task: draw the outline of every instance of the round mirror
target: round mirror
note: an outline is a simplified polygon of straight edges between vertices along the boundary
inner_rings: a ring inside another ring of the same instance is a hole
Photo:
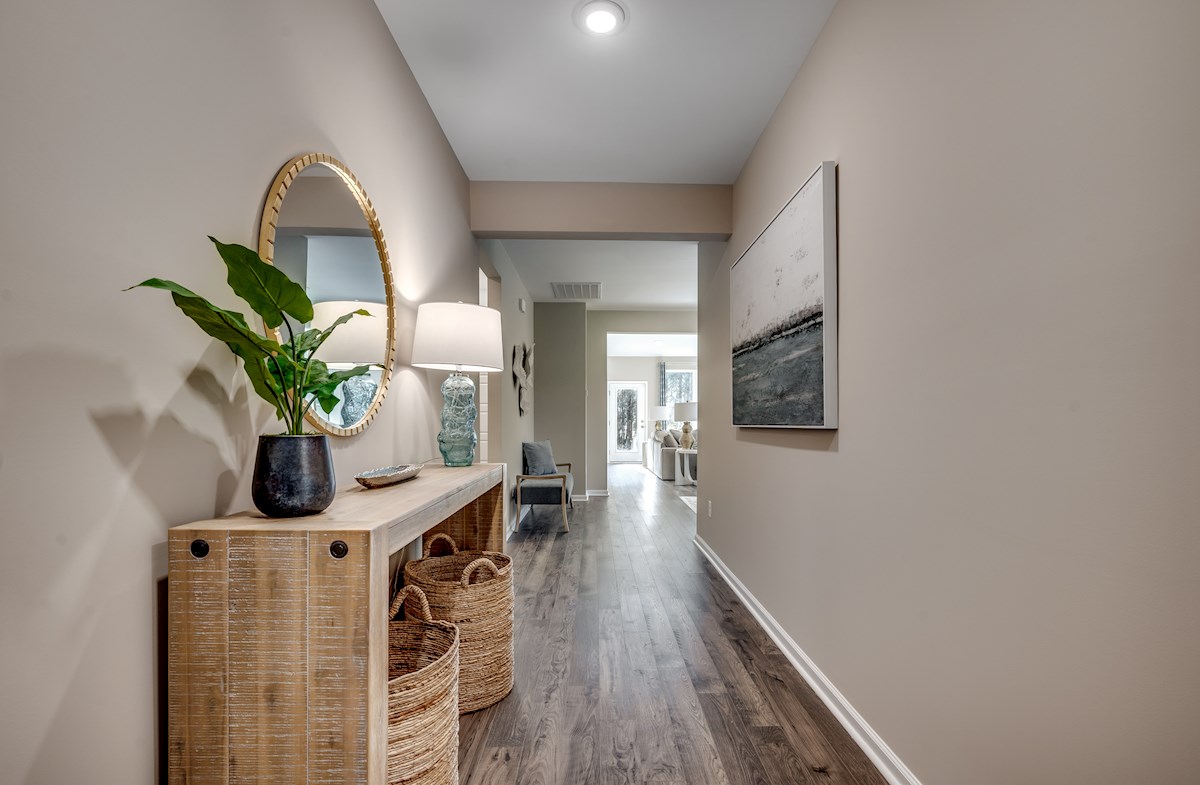
[[[302,325],[290,319],[275,332],[281,342],[310,329],[326,330],[346,314],[362,310],[371,315],[356,315],[336,328],[313,355],[326,364],[331,373],[370,365],[368,372],[346,379],[334,388],[335,403],[330,411],[324,410],[331,400],[313,401],[306,419],[320,432],[347,437],[363,430],[375,415],[386,393],[392,369],[395,331],[392,271],[383,234],[374,208],[356,177],[340,161],[323,154],[308,154],[289,161],[279,172],[268,195],[260,225],[259,252],[263,259],[279,268],[304,288],[313,304],[313,321]]]

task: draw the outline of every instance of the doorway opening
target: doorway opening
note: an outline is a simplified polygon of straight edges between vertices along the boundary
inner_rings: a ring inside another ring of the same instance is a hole
[[[661,477],[664,470],[655,470],[655,442],[671,430],[681,428],[674,415],[674,404],[695,401],[697,390],[697,335],[693,333],[627,333],[607,332],[607,425],[607,456],[609,464],[638,462]]]
[[[646,437],[647,395],[647,383],[643,381],[610,381],[608,385],[608,459],[610,463],[636,463],[643,461],[643,447]]]

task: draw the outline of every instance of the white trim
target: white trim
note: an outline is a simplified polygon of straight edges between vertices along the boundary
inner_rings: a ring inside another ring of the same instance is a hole
[[[701,537],[697,534],[694,539],[696,545],[784,654],[891,785],[922,785],[916,777],[780,625]]]
[[[506,541],[512,537],[520,528],[526,517],[533,513],[528,505],[524,505],[517,510],[516,520],[507,532],[505,537]]]
[[[586,495],[589,497],[609,497],[609,492],[607,489],[601,490],[586,490]]]
[[[589,499],[586,494],[584,495],[571,495],[571,502],[585,502]]]

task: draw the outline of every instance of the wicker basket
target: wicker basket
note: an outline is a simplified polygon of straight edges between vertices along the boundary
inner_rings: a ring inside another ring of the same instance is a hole
[[[465,713],[491,706],[508,695],[513,685],[513,613],[512,560],[502,553],[487,551],[459,551],[453,539],[447,534],[437,534],[426,545],[424,558],[407,562],[404,573],[406,584],[420,587],[426,595],[434,618],[455,623],[460,633],[459,711]],[[444,556],[431,556],[432,547],[439,539],[448,542],[452,552]],[[417,609],[420,600],[410,595],[406,601],[406,608]]]
[[[389,639],[387,780],[390,785],[458,785],[458,694],[459,634],[454,624],[432,620],[429,605],[420,588],[408,585],[397,593],[391,605],[388,635]],[[394,620],[403,604],[408,621]]]

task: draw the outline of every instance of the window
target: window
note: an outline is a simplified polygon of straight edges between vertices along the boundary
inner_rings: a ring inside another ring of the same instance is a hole
[[[697,401],[696,370],[692,369],[682,370],[672,370],[668,369],[665,374],[665,405],[672,408],[675,403]],[[676,428],[680,427],[682,423],[672,420],[671,427]]]

